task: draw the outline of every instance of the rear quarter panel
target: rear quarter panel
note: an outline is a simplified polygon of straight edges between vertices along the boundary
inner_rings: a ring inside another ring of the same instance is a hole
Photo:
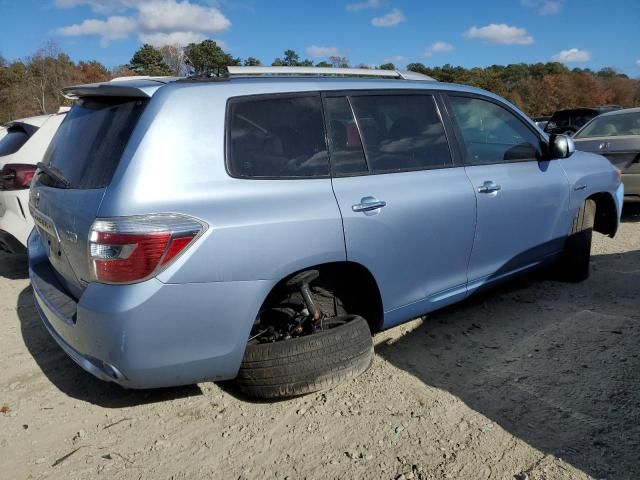
[[[154,95],[133,134],[124,156],[104,197],[99,213],[101,217],[167,212],[188,214],[205,221],[209,226],[205,234],[181,257],[157,278],[163,282],[170,283],[270,280],[275,282],[288,274],[311,265],[346,260],[341,217],[329,178],[296,180],[248,180],[229,177],[225,167],[225,119],[227,98],[254,93],[228,83],[219,85],[208,83],[185,88],[175,87],[161,89]]]

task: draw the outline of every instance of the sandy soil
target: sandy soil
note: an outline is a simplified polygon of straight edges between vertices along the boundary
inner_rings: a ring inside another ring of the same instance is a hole
[[[0,256],[0,479],[78,478],[153,479],[235,478],[355,478],[582,479],[586,478],[637,479],[640,473],[640,205],[628,206],[619,235],[613,240],[597,235],[594,246],[592,277],[584,284],[568,285],[534,275],[375,337],[376,357],[372,368],[360,377],[334,390],[278,403],[253,403],[235,392],[232,385],[207,384],[162,391],[134,392],[98,381],[78,368],[51,340],[37,318],[22,257]]]

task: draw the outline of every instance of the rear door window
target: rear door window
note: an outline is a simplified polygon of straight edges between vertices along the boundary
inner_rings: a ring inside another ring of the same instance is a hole
[[[360,137],[350,104],[346,97],[328,97],[325,101],[325,112],[327,119],[331,157],[331,166],[332,174],[336,176],[342,176],[364,174],[369,173]]]
[[[536,160],[542,158],[541,143],[540,138],[515,115],[506,109],[492,102],[473,97],[455,96],[449,97],[453,109],[454,117],[461,134],[466,153],[466,162],[471,165],[478,164],[488,164],[515,161]]]
[[[10,127],[5,135],[0,140],[0,157],[12,154],[18,151],[27,141],[30,137],[25,130],[20,127]]]
[[[249,97],[231,99],[228,106],[227,139],[227,164],[229,172],[233,177],[270,179],[328,177],[329,173],[329,166],[320,95],[309,95]]]
[[[43,159],[44,163],[49,163],[62,173],[73,189],[95,189],[107,186],[111,180],[135,126],[147,103],[147,99],[111,97],[86,97],[76,101],[57,131]],[[54,180],[43,174],[39,179],[50,186],[58,186]]]
[[[431,95],[413,94],[390,94],[386,95],[356,95],[349,98],[354,111],[362,138],[367,161],[373,174],[447,167],[452,165],[452,159],[444,128],[439,115],[434,99]]]

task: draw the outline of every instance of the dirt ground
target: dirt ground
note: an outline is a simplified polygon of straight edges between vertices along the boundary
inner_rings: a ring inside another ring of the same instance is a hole
[[[583,284],[572,285],[551,281],[539,273],[376,336],[376,358],[368,373],[331,391],[275,403],[255,403],[239,395],[230,384],[205,384],[172,390],[135,392],[96,380],[69,360],[44,330],[35,312],[23,257],[0,256],[0,479],[80,478],[142,479],[253,478],[480,479],[638,479],[640,471],[640,203],[626,206],[622,227],[614,241],[597,234],[593,250],[592,277]]]

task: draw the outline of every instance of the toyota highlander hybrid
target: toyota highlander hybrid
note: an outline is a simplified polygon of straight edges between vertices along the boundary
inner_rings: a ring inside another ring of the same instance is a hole
[[[576,151],[569,136],[545,134],[517,108],[494,94],[472,87],[442,83],[411,72],[339,69],[230,67],[227,76],[197,78],[140,78],[66,88],[63,92],[75,102],[52,141],[32,185],[29,204],[36,226],[29,239],[29,267],[37,308],[46,328],[68,355],[93,375],[129,388],[154,388],[236,378],[240,390],[262,398],[288,397],[330,387],[367,369],[373,354],[371,331],[382,330],[464,299],[480,289],[541,265],[554,263],[566,280],[579,281],[588,277],[592,229],[613,237],[618,227],[623,198],[620,172],[600,155]]]

